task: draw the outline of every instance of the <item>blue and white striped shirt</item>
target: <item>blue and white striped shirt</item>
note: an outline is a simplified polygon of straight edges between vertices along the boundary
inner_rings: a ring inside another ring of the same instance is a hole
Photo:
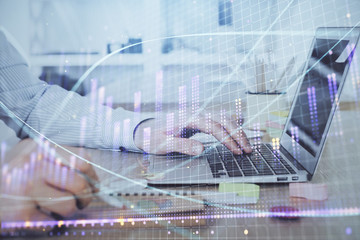
[[[0,119],[15,131],[18,137],[25,138],[29,136],[28,128],[22,123],[14,118],[14,114],[27,124],[42,134],[59,144],[74,146],[83,146],[93,148],[118,148],[122,146],[130,150],[140,150],[134,145],[133,135],[134,131],[139,123],[149,118],[151,116],[132,112],[119,108],[114,110],[108,107],[99,104],[95,105],[91,103],[90,99],[81,96],[74,92],[70,92],[56,85],[49,85],[45,82],[40,80],[32,75],[25,60],[12,45],[8,40],[3,32],[0,31],[0,104]],[[9,109],[13,114],[9,113]]]

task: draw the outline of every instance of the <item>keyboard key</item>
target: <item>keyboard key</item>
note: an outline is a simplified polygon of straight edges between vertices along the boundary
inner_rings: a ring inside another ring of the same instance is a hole
[[[288,163],[283,158],[280,154],[278,150],[273,150],[271,145],[270,144],[266,144],[266,146],[262,146],[261,149],[261,153],[264,158],[266,161],[273,169],[278,167],[279,168],[284,169],[282,168],[277,166],[277,165],[284,166],[284,168],[288,170],[291,174],[295,174],[296,173]],[[279,161],[281,162],[276,162]],[[275,151],[275,155],[274,153]]]
[[[224,165],[227,170],[231,170],[236,169],[238,170],[239,168],[236,164],[235,162],[226,162],[228,163],[224,163]]]
[[[288,171],[292,174],[296,174],[296,172],[290,165],[286,164],[285,166]]]
[[[260,155],[254,154],[256,155],[249,156],[250,159],[256,167],[261,167],[268,168],[266,164],[263,160],[263,159]]]
[[[273,175],[273,173],[270,169],[270,168],[263,164],[259,165],[255,165],[256,168],[259,173],[259,174],[266,175]]]
[[[222,160],[225,162],[231,161],[230,162],[236,161],[235,160],[233,156],[230,152],[225,152],[223,156],[222,155]]]
[[[270,144],[265,144],[268,149],[272,150],[273,148],[274,147]]]
[[[238,177],[242,176],[242,174],[239,170],[235,169],[231,170],[228,170],[227,172],[230,178],[231,177]]]
[[[292,174],[296,174],[296,171],[294,170],[290,167],[289,169],[288,167],[289,172]]]
[[[220,171],[222,172],[212,172],[214,178],[218,178],[222,176],[225,176],[226,174],[227,173]]]
[[[286,168],[291,174],[295,174],[296,172],[291,166],[290,167],[286,167]]]
[[[261,154],[255,153],[254,154],[249,156],[249,158],[252,162],[257,161],[262,161],[262,159],[260,155]]]
[[[225,164],[224,165],[229,176],[232,177],[242,176],[241,172],[235,162],[229,162]]]
[[[268,164],[269,164],[271,168],[276,169],[274,168],[279,168],[284,169],[283,165],[279,162],[268,162]]]
[[[245,169],[253,169],[253,167],[249,160],[245,158],[246,159],[239,160],[237,161],[239,166],[240,166],[240,168],[244,170]]]
[[[269,152],[269,150],[263,143],[260,147],[259,151],[262,153],[263,152]]]
[[[207,160],[210,165],[216,164],[220,163],[221,165],[221,159],[220,161],[219,157],[217,153],[216,154],[206,155]]]
[[[224,152],[226,152],[227,148],[223,145],[217,145],[216,147],[217,151],[221,154]]]
[[[210,169],[211,167],[212,172],[217,172],[221,170],[225,170],[224,169],[221,163],[218,163],[214,164],[210,164]]]
[[[216,146],[216,148],[218,151],[222,161],[225,162],[234,161],[234,158],[232,154],[229,149],[228,150],[225,146],[221,145],[217,145],[219,146]]]
[[[215,148],[218,150],[220,157],[224,164],[226,170],[230,178],[231,177],[238,177],[242,176],[242,174],[237,164],[236,164],[234,156],[232,154],[229,149],[222,145],[219,145]]]
[[[247,176],[254,176],[258,175],[258,174],[255,169],[245,169],[247,170],[243,170],[244,175]]]
[[[247,155],[241,154],[243,155],[234,155],[235,158],[237,162],[244,160],[248,160],[246,156]]]
[[[258,172],[261,173],[269,174],[273,175],[272,171],[267,166],[265,167],[257,168]]]

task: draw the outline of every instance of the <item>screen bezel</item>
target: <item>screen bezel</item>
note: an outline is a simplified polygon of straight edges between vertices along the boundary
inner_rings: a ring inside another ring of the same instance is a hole
[[[307,71],[309,67],[309,61],[312,53],[314,49],[316,39],[330,39],[349,40],[350,42],[355,44],[355,49],[353,54],[353,58],[356,53],[356,49],[358,44],[359,39],[360,27],[336,28],[322,28],[317,29],[314,39],[313,39],[305,67],[301,75],[301,80],[298,85],[288,117],[281,137],[280,144],[294,159],[300,165],[312,176],[316,170],[319,162],[320,157],[323,151],[327,135],[334,115],[337,107],[337,104],[334,102],[321,139],[316,155],[314,156],[298,143],[296,142],[292,143],[292,138],[285,132],[289,124],[291,115],[295,106],[297,96],[298,96],[301,86]],[[295,146],[300,151],[299,155],[309,160],[310,163],[315,162],[315,166],[310,167],[305,165],[300,161],[297,160],[295,156],[292,155],[293,143]],[[339,99],[351,64],[347,64],[344,70],[337,94]]]

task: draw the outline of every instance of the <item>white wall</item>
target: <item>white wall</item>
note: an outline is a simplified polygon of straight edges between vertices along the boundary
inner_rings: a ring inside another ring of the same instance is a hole
[[[106,54],[106,44],[119,41],[126,42],[129,37],[150,39],[155,35],[159,35],[159,28],[151,28],[154,24],[158,24],[159,20],[159,12],[153,12],[153,9],[158,9],[158,1],[150,1],[138,0],[134,1],[120,0],[105,0],[101,1],[91,0],[50,0],[38,0],[30,3],[31,7],[36,11],[30,15],[33,27],[32,37],[36,33],[41,44],[32,49],[32,53],[43,53],[61,51],[69,52],[90,51],[96,51],[102,54]]]
[[[29,28],[30,24],[29,19],[29,0],[0,0],[0,25],[7,29],[17,40],[27,53],[29,53],[29,48],[30,44],[29,39],[29,33],[30,35]]]
[[[360,23],[360,1],[352,0],[330,0],[324,1],[300,0],[294,2],[288,9],[279,19],[274,27],[275,32],[276,30],[285,33],[278,36],[273,43],[275,47],[277,67],[279,72],[283,71],[287,63],[292,57],[296,57],[296,67],[300,67],[306,60],[308,56],[311,43],[315,32],[318,27],[351,27]],[[351,87],[346,87],[342,94],[343,100],[350,101],[354,101],[354,91],[352,91]],[[277,17],[280,13],[290,1],[284,0],[276,1],[277,14],[273,17]],[[290,34],[295,31],[304,34]]]

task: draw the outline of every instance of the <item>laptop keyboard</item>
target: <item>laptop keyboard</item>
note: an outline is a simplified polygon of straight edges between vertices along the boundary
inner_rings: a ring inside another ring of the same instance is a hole
[[[278,154],[273,152],[271,144],[260,144],[254,148],[252,154],[233,155],[229,149],[222,145],[219,145],[215,148],[211,148],[207,149],[206,157],[213,175],[216,179],[224,175],[228,175],[230,177],[253,176],[271,175],[294,174],[296,173],[292,167]]]

